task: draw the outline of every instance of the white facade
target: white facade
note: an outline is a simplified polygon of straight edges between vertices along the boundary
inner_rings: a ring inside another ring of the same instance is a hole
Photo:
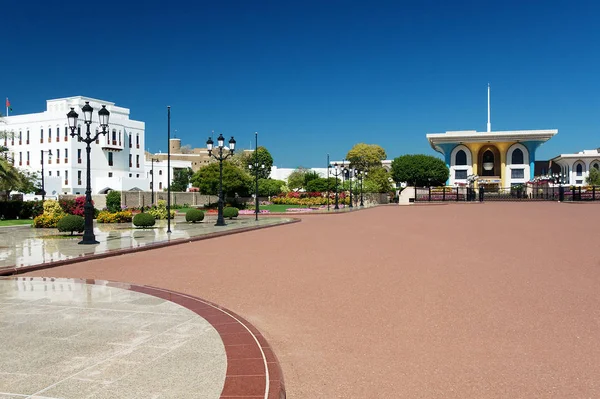
[[[563,182],[563,184],[578,186],[587,185],[586,178],[588,177],[590,168],[594,167],[600,170],[600,149],[595,149],[593,150],[586,150],[573,154],[562,154],[552,159],[551,162],[557,163],[561,168],[561,174],[567,178]]]
[[[104,193],[110,190],[126,191],[131,190],[149,190],[149,181],[146,177],[144,157],[144,141],[145,123],[129,119],[130,109],[116,106],[111,102],[79,96],[66,98],[47,100],[47,109],[39,113],[9,116],[4,118],[5,125],[0,128],[9,134],[5,142],[0,142],[6,146],[12,154],[15,167],[34,172],[41,172],[41,150],[52,150],[52,158],[44,153],[44,177],[58,177],[60,181],[59,194],[85,194],[86,178],[86,144],[70,136],[66,115],[72,106],[79,115],[79,126],[83,137],[86,132],[81,109],[87,100],[94,110],[90,131],[93,136],[98,128],[98,111],[104,104],[110,113],[108,132],[106,136],[100,135],[97,141],[91,145],[91,185],[93,194]],[[47,187],[46,191],[51,194]]]
[[[152,183],[154,183],[154,191],[164,191],[167,187],[168,165],[167,160],[153,161],[152,163],[151,158],[145,161],[146,178],[149,183],[149,190],[152,190]],[[172,160],[170,162],[170,177],[172,182],[173,180],[175,171],[179,169],[185,169],[192,168],[192,161]]]

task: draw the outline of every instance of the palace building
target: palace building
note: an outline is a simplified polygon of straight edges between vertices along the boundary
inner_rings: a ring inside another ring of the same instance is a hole
[[[476,186],[494,189],[526,183],[534,178],[534,174],[537,148],[558,133],[558,129],[501,131],[492,131],[490,119],[490,88],[488,84],[488,120],[486,132],[468,131],[448,131],[444,133],[427,134],[427,139],[434,150],[444,155],[445,162],[450,171],[450,176],[446,185],[455,186],[466,185],[469,181],[468,177],[473,176]]]

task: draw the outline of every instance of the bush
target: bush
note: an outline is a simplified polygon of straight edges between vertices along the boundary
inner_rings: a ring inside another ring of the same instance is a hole
[[[37,228],[56,228],[58,222],[65,214],[60,205],[58,201],[52,200],[46,200],[43,205],[44,210],[42,215],[35,217],[33,222],[33,226]]]
[[[67,215],[58,220],[57,227],[60,232],[70,232],[72,236],[75,230],[80,233],[83,232],[85,223],[83,217],[75,215]]]
[[[132,212],[130,211],[111,212],[105,211],[99,211],[97,218],[97,223],[127,223],[132,221]]]
[[[135,226],[144,228],[154,226],[156,222],[154,216],[148,213],[139,213],[133,217],[133,223]]]
[[[158,200],[157,202],[157,206],[152,208],[148,210],[148,213],[152,215],[155,219],[167,219],[167,215],[166,202],[165,200]],[[171,209],[171,214],[170,218],[173,219],[175,216],[175,210]]]
[[[231,219],[238,216],[239,214],[239,209],[234,207],[225,207],[223,211],[223,217]]]
[[[107,194],[106,201],[106,205],[109,212],[115,213],[120,211],[121,209],[121,193],[118,191],[111,191]]]
[[[9,201],[4,201],[0,202],[0,217],[8,220],[17,218],[21,212],[23,204],[23,201],[18,201],[13,200]]]
[[[189,222],[195,223],[196,222],[202,221],[204,218],[204,212],[198,209],[189,209],[186,213],[186,221]]]

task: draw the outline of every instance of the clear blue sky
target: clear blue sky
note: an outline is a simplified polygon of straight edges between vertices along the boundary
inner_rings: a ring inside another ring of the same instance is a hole
[[[537,159],[546,159],[561,153],[600,147],[599,133],[600,101],[600,1],[370,1],[358,2],[330,0],[304,1],[148,1],[132,2],[5,2],[2,7],[3,27],[0,98],[9,97],[15,114],[43,111],[46,99],[78,95],[105,99],[131,109],[131,118],[146,121],[146,147],[153,152],[166,151],[166,105],[172,106],[172,128],[183,143],[202,147],[211,131],[236,138],[239,146],[248,148],[258,130],[260,143],[269,149],[279,167],[324,167],[327,153],[340,160],[357,141],[383,145],[390,159],[406,153],[435,154],[426,141],[425,133],[487,128],[487,82],[492,84],[492,129],[503,130],[558,128],[560,133],[540,148]]]

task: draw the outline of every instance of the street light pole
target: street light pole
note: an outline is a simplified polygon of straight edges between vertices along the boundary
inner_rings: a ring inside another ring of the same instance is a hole
[[[333,168],[334,172],[331,173],[335,176],[335,203],[334,210],[338,210],[339,209],[338,200],[338,177],[342,174],[342,170],[338,168],[338,164],[334,162]]]
[[[259,195],[258,172],[258,138],[258,134],[259,133],[255,132],[255,150],[254,154],[255,176],[255,221],[258,221],[259,207],[259,199],[258,195]]]
[[[167,194],[168,192],[167,199],[167,229],[166,233],[169,234],[172,232],[170,227],[171,223],[170,211],[171,199],[171,193],[170,186],[171,182],[170,173],[170,131],[171,125],[170,121],[171,119],[170,110],[171,106],[168,106],[168,143],[167,166]]]
[[[84,115],[84,122],[86,126],[86,130],[85,137],[82,137],[81,132],[78,128],[77,123],[78,115],[72,107],[67,116],[71,132],[70,137],[78,136],[78,139],[86,143],[87,164],[86,183],[86,199],[84,207],[84,230],[83,239],[77,244],[97,244],[93,230],[93,226],[94,208],[92,203],[91,192],[91,143],[97,140],[100,134],[106,135],[108,131],[108,122],[110,113],[106,108],[104,104],[98,112],[100,130],[93,135],[91,133],[90,128],[92,121],[93,109],[87,100],[82,108]]]
[[[224,138],[221,133],[217,139],[217,144],[218,154],[213,154],[213,140],[209,137],[206,143],[209,157],[212,157],[219,161],[219,175],[218,208],[218,214],[215,226],[226,226],[223,215],[223,205],[224,201],[223,194],[223,161],[234,154],[236,141],[232,136],[229,142],[228,152],[224,152]]]
[[[329,212],[330,208],[330,189],[329,185],[330,167],[330,161],[329,154],[327,154],[327,209]]]
[[[41,150],[41,161],[42,169],[41,167],[42,183],[42,188],[41,186],[42,192],[42,205],[45,200],[45,184],[44,165],[44,152],[48,152],[48,159],[51,159],[52,154],[51,150]]]

